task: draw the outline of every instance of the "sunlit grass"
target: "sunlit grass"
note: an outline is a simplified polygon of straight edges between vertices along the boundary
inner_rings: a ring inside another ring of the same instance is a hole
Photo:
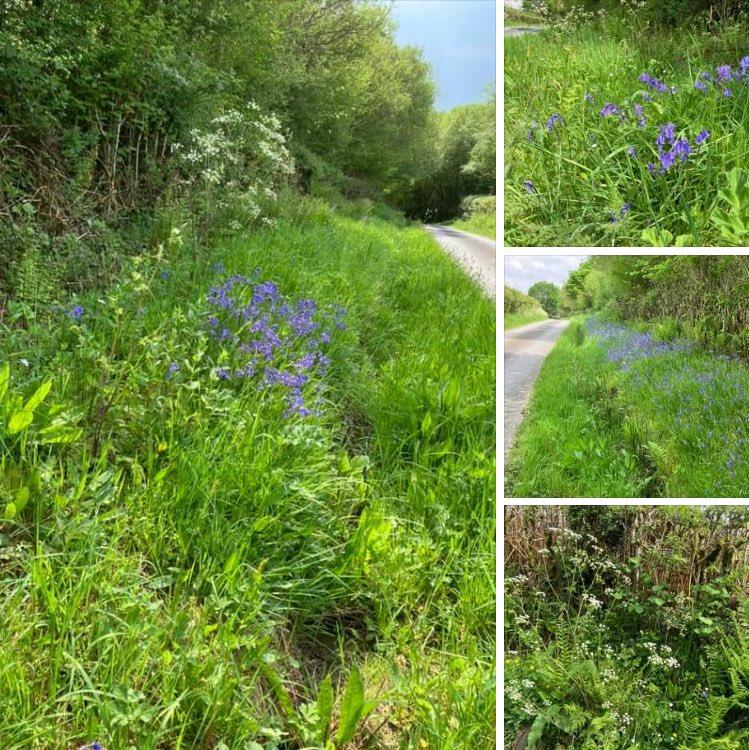
[[[358,664],[368,696],[382,700],[368,728],[387,723],[394,747],[488,747],[494,739],[494,308],[421,229],[335,217],[318,207],[272,229],[204,248],[175,244],[132,265],[117,286],[81,295],[81,320],[66,316],[58,305],[39,310],[36,318],[16,302],[0,345],[11,370],[11,391],[26,393],[46,377],[53,382],[48,398],[83,435],[66,446],[44,446],[31,425],[22,471],[38,471],[40,489],[17,519],[0,521],[0,692],[3,696],[0,729],[3,748],[78,747],[98,740],[108,748],[254,748],[322,746],[313,719],[298,707],[315,702],[324,676],[330,672],[338,705],[349,670]],[[346,307],[346,331],[336,331],[326,352],[332,363],[322,379],[320,415],[285,418],[282,399],[251,380],[228,384],[216,375],[224,354],[207,332],[207,290],[228,275],[253,273],[256,267],[289,298]],[[18,483],[7,459],[1,470],[3,501]]]

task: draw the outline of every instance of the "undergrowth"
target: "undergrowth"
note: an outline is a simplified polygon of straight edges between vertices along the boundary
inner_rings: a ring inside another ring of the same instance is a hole
[[[183,226],[166,224],[151,251],[124,261],[118,283],[63,299],[9,302],[0,337],[0,570],[0,736],[3,749],[68,748],[99,742],[107,748],[283,749],[336,747],[449,748],[488,747],[494,740],[494,309],[420,228],[398,228],[373,216],[346,219],[313,200],[284,205],[276,227],[218,237],[213,245],[196,246]]]

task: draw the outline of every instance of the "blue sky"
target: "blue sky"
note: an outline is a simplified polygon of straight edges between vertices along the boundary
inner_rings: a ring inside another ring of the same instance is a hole
[[[458,105],[483,101],[486,85],[494,82],[496,77],[496,5],[494,0],[395,0],[392,4],[392,17],[398,25],[396,39],[400,45],[417,46],[423,49],[426,60],[431,64],[438,89],[435,108],[440,111],[446,111]]]

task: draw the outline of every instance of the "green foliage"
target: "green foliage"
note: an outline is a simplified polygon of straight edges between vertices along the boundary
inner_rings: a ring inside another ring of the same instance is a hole
[[[493,192],[496,180],[496,94],[492,91],[485,102],[457,107],[449,112],[436,115],[432,122],[431,139],[433,152],[430,156],[428,170],[397,190],[393,190],[389,194],[399,207],[409,216],[430,221],[452,219],[460,214],[462,201],[468,196]]]
[[[614,3],[587,3],[587,11],[577,2],[562,19],[549,23],[549,31],[507,39],[505,101],[505,242],[511,246],[667,246],[688,247],[744,245],[742,209],[732,208],[727,195],[739,195],[728,183],[728,174],[739,169],[746,147],[742,116],[746,106],[744,87],[713,86],[704,94],[694,86],[699,76],[726,64],[735,69],[745,53],[744,44],[749,16],[731,12],[731,2],[702,4],[705,15],[696,20],[685,2],[647,3],[618,1]],[[692,150],[688,160],[672,169],[661,170],[657,142],[660,128],[669,123],[675,128],[676,137],[686,139]],[[654,94],[638,78],[645,73],[668,85],[667,93]],[[623,115],[600,116],[608,105],[615,105]],[[555,113],[564,119],[547,131],[546,124]],[[678,16],[681,29],[664,29],[659,23],[671,24]],[[711,134],[699,145],[695,139],[702,130]]]
[[[529,288],[528,295],[538,301],[541,306],[550,317],[558,317],[560,313],[560,291],[557,286],[549,282],[537,282]]]
[[[369,205],[367,221],[346,218],[317,201],[285,198],[277,227],[260,230],[197,248],[180,212],[165,214],[152,251],[123,262],[119,283],[80,294],[64,306],[38,303],[35,316],[14,307],[2,325],[0,461],[0,690],[5,698],[0,724],[3,746],[19,750],[39,740],[50,746],[159,747],[347,747],[366,743],[383,721],[405,746],[484,747],[494,742],[494,476],[495,404],[494,307],[420,229],[385,222],[377,205]],[[332,338],[319,416],[284,419],[285,403],[275,389],[218,380],[223,345],[208,335],[206,293],[227,275],[251,275],[257,266],[290,297],[345,305],[347,329]]]
[[[749,239],[749,172],[734,167],[727,175],[728,186],[719,192],[719,197],[731,207],[730,213],[722,208],[715,208],[711,215],[711,219],[719,229],[722,237],[732,246],[746,246]]]
[[[397,190],[423,174],[429,163],[430,125],[434,88],[428,67],[416,49],[397,47],[387,8],[341,0],[292,0],[282,3],[230,3],[219,0],[163,4],[117,0],[109,3],[8,3],[0,30],[0,97],[5,130],[0,135],[0,212],[5,218],[0,256],[9,273],[0,280],[6,292],[29,294],[31,270],[55,271],[48,276],[83,289],[116,276],[120,259],[142,243],[156,206],[184,201],[197,216],[196,228],[204,235],[210,230],[208,216],[225,231],[269,217],[264,190],[278,191],[278,176],[290,171],[284,138],[298,154],[307,154],[298,177],[303,187],[311,163],[335,183],[350,179],[377,197],[382,189]],[[55,287],[41,274],[33,272],[33,294],[46,294]],[[474,161],[480,171],[484,152],[477,152]]]
[[[746,544],[746,507],[726,506],[716,508],[631,506],[526,506],[506,509],[505,614],[506,651],[505,706],[507,748],[520,728],[526,727],[528,745],[612,748],[739,748],[749,736],[746,714],[746,554],[724,567],[702,567],[705,554],[716,543]],[[700,586],[693,585],[699,579],[710,581]]]

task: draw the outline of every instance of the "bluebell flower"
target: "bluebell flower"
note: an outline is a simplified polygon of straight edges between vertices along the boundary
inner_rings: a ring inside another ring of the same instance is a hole
[[[627,152],[629,156],[629,157],[634,158],[636,157],[636,149],[633,147],[629,147]]]
[[[526,191],[527,192],[532,194],[537,192],[535,187],[532,181],[527,179],[522,182]]]
[[[545,125],[547,132],[551,133],[557,123],[561,126],[565,124],[562,116],[558,113],[555,113],[550,116]]]
[[[660,149],[667,143],[673,145],[675,138],[675,127],[672,123],[668,123],[659,127],[659,134],[656,140],[656,144]]]
[[[626,202],[620,209],[619,214],[622,219],[631,209],[631,204],[630,202]]]
[[[171,277],[171,273],[169,270],[165,270],[161,272],[160,277],[163,280],[169,279]]]
[[[611,103],[606,103],[599,113],[599,117],[604,117],[616,115],[622,119],[624,119],[626,116],[619,107],[615,104]]]
[[[179,365],[175,362],[172,362],[169,366],[167,372],[167,379],[171,379],[174,375],[178,373],[180,369]]]
[[[717,80],[726,81],[731,79],[731,69],[730,65],[724,65],[716,67]]]
[[[682,162],[686,160],[689,154],[692,153],[692,149],[687,138],[680,138],[674,143],[672,151],[674,155],[680,157]]]
[[[710,135],[709,131],[703,129],[695,138],[695,145],[701,145]]]
[[[674,165],[675,161],[675,156],[673,152],[669,151],[670,152],[663,152],[659,154],[659,158],[661,163],[661,168],[660,172],[661,174],[667,171]]]
[[[71,319],[79,323],[82,319],[85,311],[82,305],[76,304],[72,309],[66,311],[66,315]]]
[[[724,88],[722,92],[722,95],[727,98],[731,97],[732,95],[732,90],[728,88]]]
[[[694,88],[699,89],[702,93],[706,93],[708,89],[707,85],[702,81],[698,80],[694,83]]]
[[[584,97],[585,101],[592,103],[594,102],[594,98],[590,93],[586,93]]]

